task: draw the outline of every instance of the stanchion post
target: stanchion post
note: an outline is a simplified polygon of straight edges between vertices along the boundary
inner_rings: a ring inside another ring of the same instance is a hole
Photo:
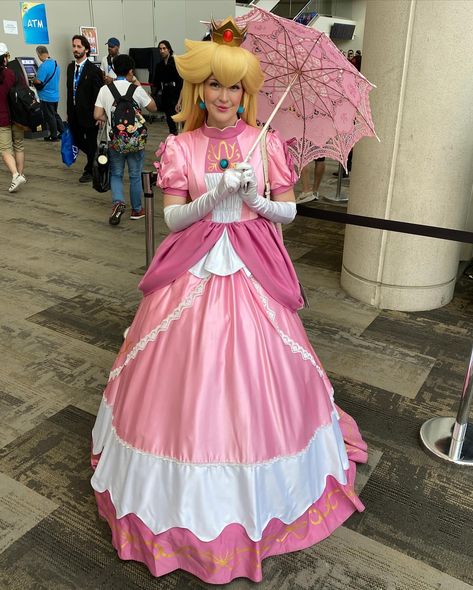
[[[336,194],[333,198],[324,194],[324,199],[333,203],[345,203],[349,200],[346,196],[342,196],[341,193],[343,174],[344,170],[342,164],[339,162],[338,170]]]
[[[145,229],[146,251],[146,268],[148,268],[153,258],[155,250],[154,214],[154,195],[152,186],[155,179],[155,174],[146,170],[145,172],[142,172],[142,183],[145,200]]]
[[[473,466],[473,437],[466,438],[468,427],[473,428],[473,424],[469,424],[469,414],[473,400],[473,348],[472,348],[466,374],[462,393],[456,418],[448,417],[436,417],[425,422],[421,427],[420,434],[421,441],[425,448],[436,457],[458,465]]]
[[[463,446],[468,425],[468,419],[473,397],[473,382],[472,378],[473,362],[473,347],[472,349],[467,370],[463,389],[459,407],[455,424],[453,429],[452,438],[449,451],[449,456],[452,460],[456,461],[460,460]]]
[[[339,163],[338,168],[337,184],[336,195],[336,201],[340,200],[342,182],[343,174],[343,169],[341,163]]]

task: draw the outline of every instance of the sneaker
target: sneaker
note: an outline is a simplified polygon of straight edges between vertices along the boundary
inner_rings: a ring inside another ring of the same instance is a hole
[[[301,204],[309,202],[318,198],[318,196],[312,192],[301,192],[296,198],[296,204]]]
[[[117,225],[121,222],[120,221],[122,215],[126,209],[126,204],[122,202],[118,202],[113,205],[112,209],[112,213],[109,219],[110,226],[111,225]]]
[[[143,208],[142,208],[139,210],[132,209],[130,217],[131,220],[137,220],[142,218],[145,217],[145,212]]]
[[[11,185],[10,185],[9,189],[8,189],[10,193],[15,192],[22,184],[26,183],[26,179],[24,175],[17,173],[12,179]]]

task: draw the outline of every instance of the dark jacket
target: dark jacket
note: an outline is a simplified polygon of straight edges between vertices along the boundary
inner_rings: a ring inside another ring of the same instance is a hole
[[[67,71],[67,112],[68,120],[73,120],[83,127],[95,127],[95,121],[93,115],[95,103],[98,93],[103,83],[103,75],[100,69],[87,60],[84,65],[76,90],[75,105],[73,99],[73,89],[75,66],[75,62],[71,62],[68,66]]]
[[[152,82],[155,87],[154,93],[162,91],[162,110],[173,110],[178,100],[182,88],[183,82],[177,71],[174,58],[171,54],[166,64],[163,60],[156,65],[153,81]]]
[[[4,68],[1,73],[2,81],[0,84],[0,127],[6,127],[11,125],[11,121],[9,109],[8,100],[9,91],[15,84],[15,74],[11,69]]]

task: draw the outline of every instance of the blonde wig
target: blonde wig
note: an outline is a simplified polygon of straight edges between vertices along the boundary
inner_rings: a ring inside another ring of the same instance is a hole
[[[249,125],[256,126],[257,95],[263,83],[264,77],[258,59],[251,53],[243,48],[219,44],[212,41],[197,41],[185,40],[187,52],[180,56],[175,56],[175,62],[179,73],[184,81],[182,93],[182,105],[181,112],[172,117],[177,122],[185,121],[184,131],[189,131],[199,128],[205,120],[206,112],[199,107],[199,102],[204,101],[204,81],[212,75],[224,86],[228,87],[241,82],[244,91],[242,99],[243,112],[241,116]]]

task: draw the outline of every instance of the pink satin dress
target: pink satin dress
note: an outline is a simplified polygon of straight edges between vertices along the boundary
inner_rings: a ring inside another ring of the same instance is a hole
[[[100,514],[111,526],[113,543],[121,559],[143,561],[155,577],[181,568],[210,583],[221,584],[241,576],[260,582],[264,557],[303,549],[321,541],[363,505],[354,492],[355,463],[367,461],[366,447],[354,421],[334,404],[332,386],[307,337],[296,311],[302,304],[297,277],[274,225],[251,212],[236,194],[221,202],[207,217],[181,232],[171,233],[161,245],[140,286],[145,294],[110,374],[93,432],[93,484]],[[158,181],[165,193],[195,199],[217,184],[223,158],[232,165],[243,160],[258,132],[240,120],[236,126],[222,130],[206,127],[176,137],[170,136],[159,152]],[[284,143],[276,133],[267,137],[271,192],[274,197],[291,189],[296,179]],[[259,191],[263,194],[261,155],[257,150],[251,161],[258,175]]]

